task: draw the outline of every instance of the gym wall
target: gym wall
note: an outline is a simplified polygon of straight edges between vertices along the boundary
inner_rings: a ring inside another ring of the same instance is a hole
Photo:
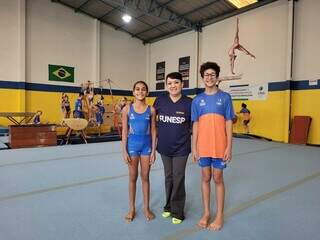
[[[80,84],[88,80],[96,83],[98,95],[100,93],[100,84],[104,89],[102,94],[109,94],[107,82],[98,83],[99,80],[110,78],[117,85],[112,85],[112,89],[131,89],[132,83],[138,80],[146,80],[146,49],[142,42],[122,32],[117,31],[88,16],[78,13],[77,15],[73,10],[59,4],[53,3],[49,0],[35,0],[31,1],[19,0],[2,0],[0,4],[0,28],[2,32],[0,49],[1,55],[0,62],[1,66],[0,71],[0,90],[1,98],[9,101],[0,101],[0,112],[35,111],[39,109],[43,111],[42,122],[60,123],[62,116],[60,106],[61,92],[68,92],[72,109],[76,98],[80,90]],[[48,64],[70,66],[75,68],[75,83],[48,81]],[[128,91],[115,91],[115,95],[128,95]],[[6,125],[10,123],[4,119],[0,119],[0,124]],[[111,98],[106,96],[105,103],[111,103]]]
[[[315,23],[320,22],[320,18],[317,13],[320,8],[320,2],[316,0],[306,0],[295,2],[294,21],[292,17],[293,7],[293,1],[281,0],[224,20],[205,27],[199,37],[199,53],[196,52],[195,41],[197,33],[190,32],[194,37],[184,34],[173,37],[170,41],[166,39],[151,45],[151,56],[162,56],[158,58],[150,57],[150,67],[154,69],[156,63],[160,60],[166,60],[166,74],[173,70],[177,70],[178,57],[184,53],[173,54],[172,52],[187,49],[186,54],[191,56],[191,63],[196,61],[198,55],[200,64],[207,61],[216,61],[221,67],[220,76],[231,76],[228,52],[233,42],[236,28],[236,17],[240,18],[239,35],[241,44],[257,57],[256,61],[240,51],[237,55],[235,66],[236,73],[243,73],[242,80],[219,84],[221,88],[226,89],[227,84],[248,84],[252,85],[267,84],[268,88],[268,94],[266,100],[256,100],[234,101],[235,112],[240,112],[242,101],[247,104],[252,113],[252,120],[250,124],[250,133],[265,137],[277,141],[288,142],[290,123],[294,115],[308,115],[312,117],[312,121],[308,143],[313,144],[320,144],[320,115],[317,110],[320,105],[315,99],[319,98],[320,90],[319,80],[316,86],[309,86],[309,80],[320,78],[318,55],[320,50],[317,44],[320,34],[320,29],[316,27]],[[190,89],[186,93],[193,96],[198,92],[197,88],[204,88],[200,77],[197,86],[195,78]],[[234,132],[244,132],[239,122],[234,127]],[[149,82],[155,82],[155,70],[151,70]],[[196,65],[191,64],[190,74],[195,77]],[[294,29],[294,39],[292,49],[292,29]],[[161,90],[152,95],[162,94]],[[153,45],[162,46],[154,49]],[[294,58],[290,59],[292,50]]]
[[[143,45],[141,41],[91,18],[48,0],[1,0],[0,5],[0,27],[2,34],[0,41],[0,91],[1,97],[0,112],[21,111],[35,111],[39,109],[44,110],[43,121],[59,122],[61,118],[60,105],[61,92],[68,92],[72,106],[79,90],[79,85],[86,80],[98,81],[108,77],[118,85],[113,87],[117,99],[121,95],[129,95],[134,81],[146,79],[152,91],[148,100],[151,105],[155,97],[164,92],[155,90],[155,70],[156,62],[166,61],[166,74],[173,71],[178,71],[178,61],[180,57],[190,56],[190,87],[184,92],[192,97],[203,88],[198,72],[197,62],[216,61],[221,65],[221,76],[231,75],[227,52],[232,44],[235,33],[236,17],[231,17],[203,28],[202,33],[188,32],[151,44]],[[319,20],[320,0],[306,0],[295,2],[294,21],[292,17],[293,1],[280,0],[265,6],[238,15],[240,22],[240,43],[257,57],[256,61],[242,53],[238,54],[235,66],[236,73],[243,73],[242,81],[229,82],[232,84],[267,84],[269,90],[266,100],[234,101],[235,111],[239,111],[242,102],[246,102],[252,113],[252,120],[250,124],[250,132],[277,141],[288,142],[290,120],[295,115],[310,115],[312,120],[308,143],[320,145],[320,120],[319,105],[320,85],[319,81],[311,82],[320,78],[318,57],[320,53],[318,42],[320,31],[316,24]],[[69,83],[48,81],[48,64],[66,65],[75,67],[75,83]],[[235,132],[242,132],[242,127],[235,126]],[[8,125],[6,120],[0,118],[0,124]],[[228,83],[221,83],[220,87],[224,89]],[[294,39],[292,48],[292,28],[294,33]],[[291,65],[291,51],[293,51],[293,60]],[[108,96],[105,101],[112,102]],[[107,93],[107,84],[103,93]]]

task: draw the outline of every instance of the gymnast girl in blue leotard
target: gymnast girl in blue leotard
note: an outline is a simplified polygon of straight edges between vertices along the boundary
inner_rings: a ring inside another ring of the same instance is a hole
[[[155,110],[153,107],[146,104],[146,97],[148,93],[148,87],[146,83],[142,81],[137,81],[133,87],[133,94],[135,99],[133,104],[129,104],[125,106],[122,112],[122,124],[123,128],[122,133],[123,158],[126,164],[128,164],[129,174],[129,211],[124,219],[130,223],[135,217],[135,207],[136,185],[138,174],[138,167],[140,162],[141,168],[141,174],[140,172],[143,194],[143,213],[148,221],[154,219],[154,215],[149,206],[150,196],[150,188],[149,177],[150,167],[155,161],[156,138],[155,119]]]

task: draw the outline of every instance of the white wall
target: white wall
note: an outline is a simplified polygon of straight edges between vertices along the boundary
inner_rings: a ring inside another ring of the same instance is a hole
[[[243,77],[242,82],[251,83],[261,83],[286,80],[286,64],[288,37],[288,0],[282,0],[236,16],[240,19],[239,28],[239,32],[240,44],[244,46],[247,50],[256,56],[256,60],[241,52],[236,51],[237,57],[235,64],[235,70],[236,74],[243,73]],[[236,28],[236,17],[232,17],[220,22],[208,26],[203,29],[202,38],[202,50],[201,54],[202,58],[200,62],[215,61],[221,66],[221,71],[220,76],[227,76],[231,75],[228,53],[234,39]]]
[[[50,0],[33,0],[27,2],[27,25],[26,30],[27,52],[27,81],[34,83],[59,84],[58,82],[48,81],[48,64],[62,65],[75,67],[75,81],[74,85],[77,86],[81,83],[92,78],[93,74],[93,58],[95,42],[94,41],[94,19],[82,14],[76,14],[73,10],[59,4],[52,3]],[[65,85],[73,85],[70,83],[62,83]]]
[[[131,90],[133,83],[139,80],[147,81],[146,76],[146,46],[143,45],[142,41],[132,37],[127,34],[120,31],[116,31],[110,27],[105,24],[101,24],[100,42],[101,50],[100,54],[101,64],[100,73],[101,79],[105,79],[110,78],[114,83],[111,88]]]
[[[53,3],[49,0],[35,0],[28,1],[27,10],[27,81],[34,83],[73,85],[68,83],[48,81],[48,64],[64,65],[75,67],[75,87],[87,80],[95,81],[109,78],[117,84],[112,88],[131,89],[133,82],[140,80],[146,80],[146,48],[140,40],[135,39],[123,32],[117,31],[103,23],[100,24],[92,18],[82,14],[77,14],[72,10],[62,5]],[[103,86],[108,87],[105,83]]]
[[[288,18],[290,9],[287,0],[281,0],[239,15],[240,23],[240,30],[239,35],[240,39],[240,43],[258,58],[255,60],[241,52],[237,52],[237,58],[235,64],[235,72],[239,74],[243,74],[242,82],[249,83],[262,83],[282,81],[287,80],[288,56],[288,45],[291,40],[288,36],[288,32],[291,28]],[[178,71],[178,58],[191,55],[190,84],[190,88],[197,87],[196,82],[197,75],[196,72],[197,68],[196,63],[197,49],[196,44],[197,34],[194,32],[189,32],[151,44],[150,49],[149,66],[150,70],[149,77],[151,89],[155,90],[155,71],[156,63],[162,61],[166,61],[166,74],[172,71]],[[236,27],[236,17],[232,17],[205,27],[200,35],[199,45],[200,49],[199,54],[199,64],[209,61],[216,61],[221,67],[221,72],[220,76],[230,76],[231,74],[228,53],[234,39]],[[203,87],[201,80],[198,87]]]
[[[27,82],[58,84],[58,82],[48,82],[48,64],[58,64],[76,67],[76,87],[81,82],[95,77],[97,71],[101,79],[110,78],[122,89],[130,89],[134,81],[145,80],[149,83],[151,91],[155,89],[155,62],[166,61],[166,74],[178,70],[178,58],[185,56],[191,56],[190,83],[190,88],[196,87],[196,49],[197,35],[194,31],[186,33],[145,46],[140,41],[131,37],[104,24],[97,28],[95,20],[82,14],[76,14],[73,10],[47,0],[0,0],[0,80],[13,81],[24,81],[24,51],[26,51],[26,60]],[[288,21],[288,0],[281,0],[257,9],[239,15],[240,21],[240,43],[258,57],[254,60],[242,53],[238,54],[235,69],[237,73],[244,73],[243,81],[259,83],[286,80],[286,73],[288,65],[288,33],[290,25]],[[320,49],[318,45],[320,34],[320,29],[317,25],[320,21],[319,11],[320,7],[320,0],[304,0],[296,2],[295,33],[293,79],[298,80],[320,78],[319,63]],[[217,61],[222,67],[221,75],[230,75],[229,61],[227,53],[233,41],[235,30],[236,18],[233,17],[204,28],[200,38],[200,64],[206,61]],[[24,2],[26,2],[26,29],[24,25]],[[26,48],[24,49],[24,32],[26,36]],[[100,70],[96,65],[100,58]],[[71,83],[60,83],[67,85]]]
[[[294,54],[295,58],[294,65],[294,79],[299,80],[320,79],[320,63],[319,59],[320,55],[320,48],[319,44],[320,40],[320,13],[320,0],[304,0],[296,2],[295,13],[295,35]]]
[[[192,31],[182,34],[154,43],[150,45],[150,62],[149,66],[150,70],[149,75],[149,85],[151,90],[155,90],[156,80],[156,63],[164,61],[166,62],[165,69],[165,75],[171,72],[178,72],[179,58],[181,57],[190,56],[190,67],[189,88],[196,88],[196,62],[197,46],[196,48],[197,34]]]
[[[1,32],[0,39],[0,80],[13,81],[19,81],[20,56],[19,45],[20,37],[19,8],[19,0],[0,0],[0,28]]]

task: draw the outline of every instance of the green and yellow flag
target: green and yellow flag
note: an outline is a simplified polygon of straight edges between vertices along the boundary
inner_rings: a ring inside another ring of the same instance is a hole
[[[48,67],[49,77],[49,81],[57,81],[70,82],[74,82],[74,67],[63,66],[59,65],[50,65],[49,63]]]

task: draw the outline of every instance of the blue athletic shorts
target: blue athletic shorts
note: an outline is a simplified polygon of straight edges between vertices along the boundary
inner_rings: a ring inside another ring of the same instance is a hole
[[[127,143],[128,152],[129,156],[141,156],[141,155],[145,156],[149,156],[151,153],[151,136],[149,135],[129,135],[128,138],[128,145]]]
[[[201,157],[199,160],[199,166],[202,167],[211,167],[219,169],[223,169],[226,168],[227,165],[225,161],[221,158]]]

